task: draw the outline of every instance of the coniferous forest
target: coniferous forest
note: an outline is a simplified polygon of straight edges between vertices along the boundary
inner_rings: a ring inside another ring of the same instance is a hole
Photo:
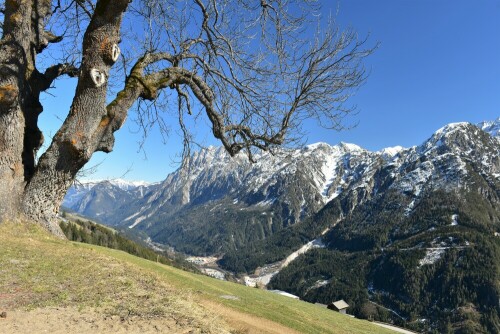
[[[132,240],[120,232],[111,229],[87,220],[76,219],[71,221],[61,221],[60,226],[67,238],[71,241],[81,242],[100,246],[115,249],[152,261],[173,266],[188,271],[195,272],[199,271],[195,267],[177,255],[167,255],[166,252],[155,252],[150,248]]]
[[[462,197],[452,193],[436,192],[422,200],[411,216],[406,216],[403,211],[396,215],[391,201],[379,200],[370,210],[368,206],[359,207],[341,224],[332,229],[325,238],[327,248],[311,250],[294,261],[276,275],[270,283],[269,288],[286,290],[312,302],[328,303],[334,300],[343,299],[351,305],[350,312],[358,317],[391,322],[420,331],[443,333],[498,333],[500,329],[499,285],[500,269],[500,238],[494,234],[494,223],[500,213],[473,194]],[[451,217],[456,214],[457,224],[451,224]]]

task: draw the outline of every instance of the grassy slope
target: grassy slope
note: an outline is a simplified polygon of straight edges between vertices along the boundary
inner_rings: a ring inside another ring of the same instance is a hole
[[[135,257],[120,251],[84,244],[56,240],[36,227],[10,224],[1,224],[0,229],[0,303],[0,308],[37,308],[50,306],[88,308],[97,308],[103,312],[123,317],[136,316],[147,318],[170,317],[187,322],[199,328],[210,326],[220,327],[216,316],[198,305],[204,301],[216,302],[235,310],[271,320],[304,333],[394,333],[364,321],[356,320],[310,304],[274,294],[269,292],[190,273]],[[235,299],[226,299],[233,295]]]

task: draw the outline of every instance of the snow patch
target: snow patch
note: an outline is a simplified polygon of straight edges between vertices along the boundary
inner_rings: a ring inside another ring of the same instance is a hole
[[[488,121],[482,122],[476,125],[484,131],[488,133],[493,137],[495,137],[500,138],[500,117],[499,117],[494,121]]]
[[[342,148],[343,147],[349,151],[363,151],[364,149],[359,146],[355,144],[342,142],[339,144]]]
[[[304,254],[311,249],[316,248],[324,248],[325,244],[320,240],[322,239],[316,239],[309,242],[303,246],[298,250],[289,255],[285,260],[282,266],[282,268],[286,267],[289,264],[296,259],[299,255]]]
[[[332,147],[328,144],[324,142],[318,142],[316,143],[310,144],[305,147],[306,150],[310,150],[313,151],[319,148],[319,149],[324,148],[328,148]]]
[[[405,148],[401,146],[395,146],[393,147],[388,147],[376,152],[377,153],[387,160],[390,160],[400,153],[401,151],[405,150]]]
[[[419,260],[419,266],[428,265],[436,263],[442,256],[445,252],[445,248],[433,248],[431,249],[427,249],[427,253],[423,259]]]
[[[436,137],[437,136],[440,136],[446,133],[449,133],[453,131],[468,125],[471,123],[465,122],[457,122],[455,123],[450,123],[439,129],[435,132]]]
[[[129,190],[142,186],[149,186],[157,183],[152,183],[140,180],[138,181],[131,181],[120,178],[115,178],[117,179],[104,179],[90,180],[92,179],[81,181],[82,185],[94,186],[100,183],[107,182],[123,190]]]
[[[312,289],[317,289],[330,283],[332,281],[330,280],[319,280],[315,282],[309,289],[309,290]]]
[[[413,193],[415,196],[419,196],[420,192],[427,181],[431,178],[434,173],[434,167],[432,163],[426,160],[420,167],[406,174],[400,182],[399,187],[402,191],[409,192]]]
[[[210,268],[202,268],[201,271],[205,274],[211,277],[221,280],[226,280],[225,275],[224,273],[218,270]]]
[[[329,197],[334,197],[332,198],[328,198],[328,191],[330,187],[333,183],[336,178],[336,167],[339,161],[339,156],[327,155],[325,163],[322,166],[321,171],[324,176],[324,183],[320,186],[321,190],[321,195],[328,201],[339,195],[335,193]]]
[[[272,278],[274,276],[278,273],[277,271],[268,274],[256,277],[245,276],[244,278],[244,282],[246,286],[254,287],[263,286],[267,286]]]
[[[147,218],[149,218],[149,215],[145,216],[143,216],[139,217],[135,220],[133,224],[128,227],[130,229],[134,228],[136,226],[141,222]]]
[[[272,199],[267,199],[263,201],[257,203],[256,205],[259,206],[269,206],[273,204],[275,202],[276,198],[270,198]]]
[[[405,208],[404,214],[405,216],[409,216],[411,212],[415,206],[415,200],[412,200],[407,207],[408,208]]]
[[[298,296],[288,293],[284,291],[278,290],[268,290],[271,292],[285,296],[290,298],[297,299],[301,299]]]

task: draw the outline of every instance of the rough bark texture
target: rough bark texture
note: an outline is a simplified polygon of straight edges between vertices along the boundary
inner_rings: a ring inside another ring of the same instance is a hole
[[[4,28],[4,35],[0,43],[0,219],[11,219],[16,218],[18,212],[24,184],[24,168],[22,159],[23,145],[25,133],[25,117],[23,109],[26,102],[27,82],[32,66],[32,61],[30,53],[31,7],[30,3],[26,1],[13,1],[6,1]]]
[[[107,125],[106,94],[108,73],[114,62],[112,55],[113,46],[118,44],[120,37],[120,27],[122,15],[128,5],[128,1],[98,1],[95,12],[85,34],[83,42],[83,59],[80,70],[80,74],[73,102],[68,116],[47,150],[41,157],[32,177],[27,185],[23,200],[23,212],[38,221],[46,222],[51,230],[59,229],[53,223],[63,197],[74,180],[77,173],[88,161],[99,146],[101,139],[93,135]]]

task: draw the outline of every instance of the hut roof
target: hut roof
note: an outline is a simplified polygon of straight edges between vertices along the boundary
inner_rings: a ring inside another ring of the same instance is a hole
[[[343,309],[348,308],[349,306],[344,300],[340,300],[332,303],[336,308],[340,310]]]

